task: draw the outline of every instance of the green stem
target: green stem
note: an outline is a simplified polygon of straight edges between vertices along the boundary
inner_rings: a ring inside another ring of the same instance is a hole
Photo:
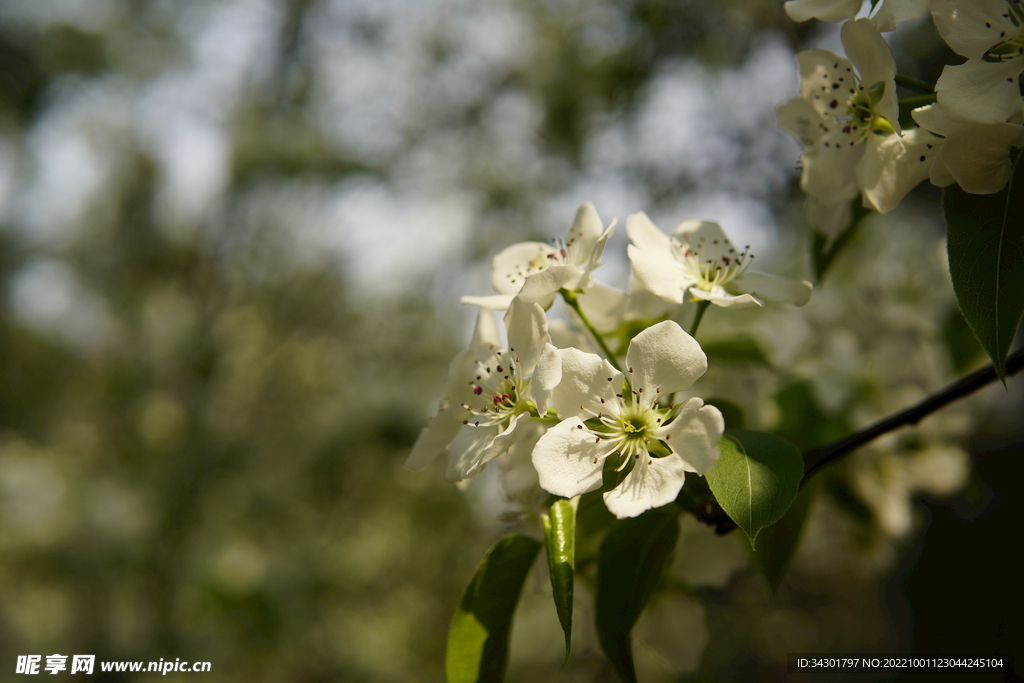
[[[695,337],[697,331],[703,316],[708,307],[710,306],[711,302],[707,300],[702,300],[697,303],[697,308],[695,316],[690,328],[689,333],[691,337]]]
[[[937,97],[935,93],[928,94],[918,95],[899,100],[899,105],[905,109],[909,108],[912,109],[934,103]]]
[[[566,304],[576,312],[599,346],[612,366],[620,372],[623,372],[614,355],[610,350],[600,333],[594,327],[584,312],[579,304],[577,296],[572,292],[562,287],[559,292]]]
[[[900,75],[895,75],[895,84],[911,90],[914,90],[925,93],[934,93],[934,86],[923,81],[909,77]]]

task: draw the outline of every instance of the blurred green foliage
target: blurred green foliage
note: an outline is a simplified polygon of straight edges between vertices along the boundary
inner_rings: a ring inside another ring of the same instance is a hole
[[[145,135],[109,136],[96,124],[80,137],[116,160],[93,198],[68,226],[34,226],[24,219],[25,190],[44,166],[46,121],[73,108],[75,94],[146,88],[188,61],[207,8],[245,3],[96,2],[75,20],[42,3],[0,4],[0,170],[14,178],[0,220],[0,664],[12,667],[16,654],[96,654],[101,661],[174,659],[213,662],[207,681],[441,681],[446,627],[482,555],[503,533],[493,510],[442,481],[443,463],[416,474],[400,468],[443,382],[448,359],[464,341],[446,312],[433,311],[429,277],[397,295],[376,296],[352,283],[350,261],[296,258],[304,213],[276,222],[247,202],[263,190],[303,207],[320,188],[358,177],[401,186],[414,164],[396,154],[357,154],[331,137],[330,110],[319,109],[310,24],[323,23],[326,10],[378,4],[303,0],[259,3],[277,18],[259,73],[216,124],[222,126],[228,161],[224,188],[199,219],[176,221],[165,197],[167,171]],[[814,27],[794,24],[769,0],[613,0],[597,3],[513,0],[506,4],[529,19],[532,41],[522,62],[481,82],[477,98],[459,109],[428,101],[401,133],[403,150],[435,135],[459,162],[429,169],[472,195],[482,216],[471,237],[467,257],[483,260],[514,240],[548,233],[531,212],[555,187],[571,185],[588,140],[601,120],[632,115],[658,69],[679,60],[698,60],[713,71],[734,68],[769,31],[796,46]],[[652,643],[686,633],[669,670],[664,655],[638,647],[640,677],[703,667],[706,680],[751,679],[779,670],[778,653],[811,642],[826,650],[866,643],[896,643],[871,571],[813,565],[819,552],[773,603],[735,538],[717,536],[687,517],[673,562],[678,594],[654,597],[654,616],[636,629]],[[726,367],[720,402],[756,429],[773,422],[778,432],[809,448],[842,434],[848,425],[835,407],[823,407],[803,369],[790,378],[761,338],[712,344],[708,355]],[[565,646],[545,587],[534,571],[525,586],[512,638],[510,680],[550,680],[561,664]],[[541,110],[535,132],[544,164],[510,165],[483,133],[487,104],[514,90]],[[41,264],[67,274],[81,299],[57,321],[40,324],[17,302],[26,274]],[[579,581],[572,659],[560,676],[567,681],[613,680],[592,633],[592,586]],[[841,475],[827,481],[828,519],[806,533],[821,546],[852,520],[870,529],[876,514]],[[614,522],[596,494],[580,502],[579,523],[593,542]],[[978,358],[960,318],[951,317],[945,331],[959,370]],[[424,67],[426,81],[460,58],[457,40],[439,35]],[[384,20],[366,23],[344,40],[386,42]],[[580,573],[597,571],[598,545],[576,548]],[[98,117],[115,119],[135,104],[112,97]],[[439,2],[439,33],[465,8]],[[654,200],[672,199],[682,188],[669,183],[649,189]],[[91,336],[66,325],[81,314],[101,329]],[[837,322],[824,316],[812,333],[825,342]],[[87,181],[95,168],[68,167]],[[865,566],[876,548],[864,541]]]

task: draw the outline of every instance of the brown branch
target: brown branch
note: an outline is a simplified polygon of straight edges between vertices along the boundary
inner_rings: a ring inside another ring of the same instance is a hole
[[[804,452],[804,482],[816,471],[846,454],[882,435],[904,425],[913,424],[948,404],[972,393],[997,379],[997,374],[994,367],[990,365],[965,377],[923,401],[917,405],[878,422],[871,426],[831,443]],[[1014,375],[1024,367],[1024,348],[1009,356],[1006,366],[1006,376]]]

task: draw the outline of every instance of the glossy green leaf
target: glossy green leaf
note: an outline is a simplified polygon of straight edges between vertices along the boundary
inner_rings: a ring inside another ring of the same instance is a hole
[[[951,306],[942,328],[942,336],[954,367],[957,373],[961,373],[967,370],[984,355],[984,351],[958,307]]]
[[[551,506],[549,512],[541,515],[550,578],[556,610],[565,638],[565,656],[567,661],[570,652],[571,642],[575,561],[576,510],[579,497],[569,500],[557,500]]]
[[[620,520],[614,525],[602,544],[599,557],[596,603],[596,622],[599,641],[612,666],[625,683],[637,683],[632,652],[631,631],[644,607],[652,596],[668,563],[679,533],[677,506],[670,505],[661,508],[650,510],[635,518]]]
[[[781,519],[796,498],[803,473],[803,461],[800,451],[785,439],[765,432],[737,430],[727,432],[720,442],[721,457],[718,463],[706,476],[712,491],[724,510],[743,530],[751,541],[755,543],[759,531]]]
[[[1024,311],[1024,169],[1020,162],[1023,152],[1016,153],[1014,175],[1002,191],[992,195],[970,195],[954,184],[944,190],[943,200],[947,229],[947,246],[951,279],[960,308],[971,329],[992,361],[1000,378],[1005,381],[1005,362]]]
[[[540,541],[521,535],[508,535],[485,555],[456,612],[449,631],[446,655],[446,674],[448,683],[497,683],[503,679],[508,659],[509,640],[513,615],[526,576],[541,547]]]
[[[755,565],[768,582],[773,592],[777,590],[787,570],[799,544],[809,512],[817,495],[816,479],[800,489],[796,499],[779,521],[762,531],[752,545],[752,557]]]

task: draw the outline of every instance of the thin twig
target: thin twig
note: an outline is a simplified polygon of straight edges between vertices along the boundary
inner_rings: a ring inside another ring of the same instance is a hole
[[[559,290],[564,302],[575,311],[591,334],[611,365],[621,373],[622,369],[600,333],[596,329],[582,309],[575,294],[567,289],[563,288]]]
[[[882,420],[871,426],[824,446],[806,451],[803,455],[805,464],[804,483],[813,473],[851,451],[871,441],[877,437],[894,430],[904,425],[913,424],[948,404],[972,393],[997,379],[996,369],[991,365],[963,378],[915,406]],[[1024,368],[1024,348],[1009,356],[1006,366],[1006,376],[1012,376]]]
[[[901,75],[896,75],[894,78],[896,85],[921,92],[926,93],[930,93],[934,91],[934,85],[925,82],[917,79]]]
[[[691,337],[695,337],[697,331],[703,316],[708,307],[710,306],[711,302],[707,300],[702,300],[697,303],[697,307],[694,319],[689,330],[689,334]]]

